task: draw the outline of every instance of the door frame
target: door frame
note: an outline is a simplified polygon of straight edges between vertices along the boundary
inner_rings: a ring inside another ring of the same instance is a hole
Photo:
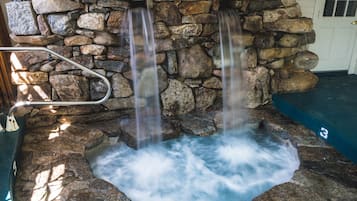
[[[355,37],[355,41],[353,47],[352,54],[351,58],[347,58],[350,59],[348,70],[348,74],[357,74],[357,32],[356,30]],[[320,13],[322,16],[322,10],[325,4],[325,1],[327,0],[315,0],[315,6],[313,16],[313,20],[318,18],[319,16],[320,18]],[[357,30],[357,25],[356,28]]]

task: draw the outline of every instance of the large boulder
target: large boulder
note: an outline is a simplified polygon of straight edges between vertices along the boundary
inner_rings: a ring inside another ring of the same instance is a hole
[[[278,82],[278,92],[285,93],[298,92],[302,92],[307,91],[315,87],[318,82],[318,77],[311,72],[310,71],[306,71],[304,72],[294,72],[290,73],[290,75],[287,79],[283,79]]]
[[[188,86],[181,82],[177,80],[173,79],[169,79],[169,85],[167,89],[161,94],[161,99],[163,104],[164,114],[168,115],[183,114],[187,113],[191,111],[195,108],[195,103],[194,96],[192,91]]]
[[[318,63],[319,59],[318,55],[310,51],[305,51],[297,54],[294,60],[294,66],[301,69],[310,70],[316,67]]]
[[[246,93],[245,106],[248,108],[255,108],[261,105],[267,104],[271,101],[270,88],[270,77],[269,70],[263,67],[257,67],[256,69],[243,71],[243,77],[245,81],[245,87]]]
[[[6,7],[8,19],[8,24],[9,28],[13,34],[20,35],[31,35],[38,34],[39,30],[37,25],[36,18],[31,6],[31,2],[29,1],[23,1],[21,2],[10,2],[6,3]]]
[[[196,45],[192,47],[184,49],[178,51],[178,55],[179,73],[181,77],[188,78],[201,78],[208,77],[212,74],[213,64],[212,60],[206,53],[200,45]]]

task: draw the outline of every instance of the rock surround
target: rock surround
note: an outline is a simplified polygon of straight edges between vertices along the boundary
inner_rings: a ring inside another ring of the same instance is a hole
[[[33,0],[31,1],[13,1],[6,4],[8,12],[10,35],[14,43],[29,46],[44,46],[78,62],[108,77],[112,83],[113,96],[104,105],[104,110],[118,110],[133,108],[132,86],[127,35],[120,31],[129,5],[127,1],[115,0]],[[171,116],[187,113],[194,110],[205,111],[221,98],[221,73],[219,55],[219,40],[217,14],[220,6],[218,0],[204,1],[170,1],[154,0],[152,9],[154,14],[157,57],[159,68],[161,99],[164,116]],[[246,48],[244,55],[244,72],[247,92],[246,105],[249,109],[271,102],[271,93],[304,91],[314,87],[318,79],[309,70],[316,66],[318,58],[314,53],[307,51],[306,45],[315,42],[312,20],[301,16],[301,10],[295,0],[235,0],[233,8],[240,12],[242,21],[243,33],[237,37]],[[18,100],[96,100],[103,96],[106,90],[104,83],[79,70],[65,62],[60,61],[42,52],[15,53],[21,65],[14,63],[13,82],[18,88]],[[31,112],[31,116],[38,112],[35,110]]]
[[[20,201],[35,200],[89,200],[124,201],[130,200],[119,189],[100,179],[95,178],[91,172],[89,164],[85,159],[85,151],[99,145],[109,136],[121,139],[121,129],[117,120],[108,121],[102,116],[86,124],[74,124],[65,126],[57,123],[51,126],[33,128],[26,131],[22,153],[22,158],[20,162],[15,188],[15,198]],[[262,122],[260,127],[278,132],[285,139],[291,140],[297,147],[301,163],[300,168],[295,173],[291,181],[277,186],[254,199],[254,201],[263,201],[274,200],[279,201],[292,200],[296,201],[315,200],[341,200],[352,201],[357,199],[357,167],[319,139],[309,130],[302,126],[281,115],[271,106],[266,106],[253,110],[246,110],[250,115],[249,122]],[[212,118],[219,116],[220,112],[212,111],[208,114],[190,113],[188,117],[198,121],[189,121],[186,115],[179,119],[171,119],[171,123],[178,125],[181,131],[192,134],[204,136],[210,134],[216,130],[220,123],[220,118]],[[82,114],[83,119],[88,119],[88,115],[95,115],[88,111]]]

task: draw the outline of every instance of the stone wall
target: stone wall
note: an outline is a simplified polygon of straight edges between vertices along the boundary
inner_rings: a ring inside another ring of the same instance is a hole
[[[126,37],[121,32],[129,2],[118,0],[34,0],[31,1],[14,1],[6,4],[9,23],[10,35],[14,43],[26,46],[43,46],[55,51],[108,77],[112,83],[112,98],[103,105],[105,110],[120,110],[134,107],[129,58],[129,48]],[[154,16],[157,57],[159,72],[163,113],[167,115],[183,114],[195,110],[207,110],[221,98],[221,70],[219,64],[219,40],[217,14],[221,7],[218,0],[204,1],[192,0],[186,1],[154,0],[152,11]],[[244,72],[247,91],[247,107],[252,108],[271,102],[271,93],[304,91],[314,87],[318,79],[309,71],[317,65],[318,58],[314,53],[307,51],[306,45],[315,41],[312,19],[302,17],[300,8],[295,0],[242,0],[234,2],[234,9],[239,10],[242,21],[243,32],[239,37],[246,48],[244,55]],[[18,88],[18,100],[96,100],[103,96],[106,90],[105,85],[100,81],[64,62],[41,52],[22,53],[13,54],[13,83]],[[78,113],[77,110],[66,109],[67,113]],[[91,110],[81,108],[85,111]]]

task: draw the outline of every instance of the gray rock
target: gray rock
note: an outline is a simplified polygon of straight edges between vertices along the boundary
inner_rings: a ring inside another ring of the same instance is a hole
[[[212,134],[217,131],[216,130],[213,119],[209,117],[206,115],[197,115],[187,114],[180,117],[181,121],[181,127],[184,132],[195,135],[202,136],[207,136]]]
[[[127,8],[129,7],[129,3],[126,1],[110,0],[98,0],[97,3],[98,6],[103,7],[107,7],[111,8],[115,7],[120,8]]]
[[[158,69],[157,73],[158,79],[159,91],[161,92],[165,90],[168,86],[168,77],[166,71],[160,66],[158,66],[157,71]]]
[[[294,66],[301,69],[310,70],[316,67],[319,61],[319,56],[314,53],[310,51],[305,51],[297,54],[294,60]]]
[[[222,89],[222,82],[219,78],[215,77],[212,77],[204,81],[203,85],[205,88],[216,89]]]
[[[180,81],[172,79],[169,79],[169,86],[165,91],[161,93],[161,98],[163,105],[164,114],[169,115],[183,114],[187,113],[191,111],[195,108],[195,105],[194,96],[191,89]]]
[[[64,40],[65,45],[68,46],[77,46],[90,44],[92,43],[92,39],[86,36],[80,35],[76,35],[74,36],[66,37]]]
[[[93,68],[94,66],[93,60],[91,56],[85,55],[81,55],[79,56],[78,56],[71,58],[74,62],[78,63],[88,68]],[[65,71],[78,69],[77,67],[65,61],[60,61],[56,66],[56,71]]]
[[[129,70],[129,66],[125,63],[121,61],[107,60],[102,61],[100,60],[95,60],[95,66],[98,68],[102,68],[106,70],[106,71],[117,72],[124,72]]]
[[[94,43],[101,45],[112,46],[116,46],[120,45],[120,40],[119,36],[115,35],[105,32],[97,32],[95,38],[93,39]]]
[[[243,71],[243,78],[245,82],[246,95],[245,96],[246,100],[245,101],[245,107],[250,108],[255,108],[261,105],[267,104],[271,101],[270,86],[270,75],[268,69],[267,69],[263,67],[256,67],[258,68],[248,71]]]
[[[49,26],[47,22],[47,19],[43,16],[45,15],[38,15],[37,18],[38,25],[41,35],[47,36],[51,35],[51,31]]]
[[[249,31],[254,32],[258,32],[262,30],[263,28],[263,20],[261,16],[255,15],[257,16],[247,16],[243,19],[245,19],[243,26],[243,29]]]
[[[241,58],[241,62],[242,68],[246,69],[247,68],[253,68],[257,67],[258,60],[257,55],[256,49],[254,48],[246,48],[242,53]]]
[[[90,81],[90,92],[91,100],[96,100],[100,99],[105,96],[105,95],[107,91],[107,86],[104,82],[103,80],[99,80],[93,79],[91,80]]]
[[[73,51],[72,47],[63,46],[59,45],[48,45],[47,48],[63,56],[68,58],[72,57],[73,53]],[[58,56],[52,55],[51,58],[56,59],[61,59],[57,57]]]
[[[136,128],[137,124],[136,123],[136,119],[130,118],[132,119],[122,119],[120,123],[122,131],[123,131],[122,134],[121,139],[129,146],[133,148],[139,148],[139,145],[144,146],[151,143],[157,141],[154,139],[159,137],[157,136],[140,136],[140,140],[136,134],[137,129]],[[161,120],[161,132],[162,130],[161,136],[163,140],[167,140],[171,139],[176,138],[180,135],[180,129],[176,126],[170,122],[166,120]],[[147,120],[150,121],[150,117],[147,117]]]
[[[80,16],[77,21],[78,27],[86,29],[93,30],[103,31],[104,29],[105,15],[102,13],[87,13],[80,15]]]
[[[203,27],[202,29],[202,24],[183,24],[185,25],[174,26],[170,26],[169,28],[172,34],[181,35],[179,36],[187,37],[194,36],[198,36],[202,33]]]
[[[121,75],[120,73],[117,73],[112,76],[112,80],[113,96],[117,98],[122,98],[131,96],[133,93],[133,91],[128,80]]]
[[[125,98],[112,98],[105,102],[104,105],[104,106],[110,110],[130,109],[136,108],[135,107],[135,101],[133,96]]]
[[[126,16],[125,12],[120,10],[121,11],[111,11],[108,18],[107,22],[107,26],[110,32],[115,33],[120,33],[121,28]]]
[[[181,77],[188,78],[203,78],[208,77],[212,74],[213,64],[212,60],[199,45],[196,45],[192,47],[187,49],[183,49],[178,51],[178,57],[179,73]]]
[[[89,84],[87,78],[81,76],[71,75],[53,75],[51,76],[50,77],[50,82],[52,86],[62,101],[84,101],[89,99]]]
[[[178,72],[178,67],[176,51],[168,51],[167,54],[167,70],[168,74],[173,75],[173,74],[177,74]]]
[[[10,2],[6,3],[6,7],[8,20],[8,24],[9,28],[13,34],[18,35],[32,35],[40,33],[37,25],[36,18],[31,6],[31,2],[29,1],[23,1],[19,2]]]
[[[200,14],[196,15],[192,15],[184,16],[182,18],[182,23],[185,24],[214,24],[218,22],[217,15],[211,14]]]
[[[54,43],[62,39],[59,35],[55,35],[45,36],[40,35],[22,36],[17,36],[13,34],[10,34],[10,38],[15,42],[13,43],[23,44],[27,44],[37,46],[43,46]]]
[[[274,47],[275,41],[274,36],[271,34],[263,33],[265,34],[257,34],[255,37],[254,41],[254,45],[259,48],[270,48]]]
[[[212,1],[198,1],[196,2],[186,1],[179,4],[179,10],[182,15],[193,15],[198,14],[209,13],[209,11],[212,5]]]
[[[307,72],[296,72],[290,73],[290,75],[287,79],[283,79],[278,82],[278,91],[282,93],[302,92],[307,91],[315,87],[318,81],[318,77],[309,71],[305,71]]]
[[[296,19],[281,19],[276,21],[272,23],[265,23],[264,26],[266,30],[273,31],[277,31],[289,33],[308,33],[313,31],[313,24],[312,19],[308,18],[298,18]]]
[[[199,111],[204,111],[208,108],[213,105],[216,98],[216,91],[212,89],[208,89],[203,87],[199,88],[194,89],[195,98],[196,102],[196,109],[201,110]]]
[[[75,33],[75,29],[76,25],[74,20],[71,19],[71,17],[65,14],[51,14],[49,15],[48,15],[47,19],[52,32],[56,34],[65,36],[69,35],[73,35]]]
[[[107,56],[108,59],[115,60],[122,60],[120,61],[124,60],[130,56],[130,52],[129,49],[122,47],[108,47]]]
[[[80,3],[70,0],[32,0],[32,3],[33,7],[37,14],[41,14],[52,13],[69,11],[78,9],[82,7],[83,5]]]
[[[285,8],[281,8],[273,10],[268,10],[264,11],[263,16],[263,21],[264,23],[268,23],[276,21],[280,19],[289,18],[298,18],[302,16],[301,10],[299,5],[295,5],[295,6]]]
[[[156,22],[154,26],[154,34],[155,38],[168,38],[166,37],[170,36],[170,32],[168,28],[165,23],[161,22]]]
[[[91,44],[89,45],[80,46],[80,50],[82,54],[87,55],[92,55],[96,56],[104,54],[104,53],[106,49],[106,47],[102,45]]]
[[[166,24],[170,26],[175,25],[180,25],[181,23],[181,16],[178,9],[174,3],[170,2],[161,2],[157,4],[156,4],[154,8],[154,11],[155,21],[162,21],[166,23]]]

